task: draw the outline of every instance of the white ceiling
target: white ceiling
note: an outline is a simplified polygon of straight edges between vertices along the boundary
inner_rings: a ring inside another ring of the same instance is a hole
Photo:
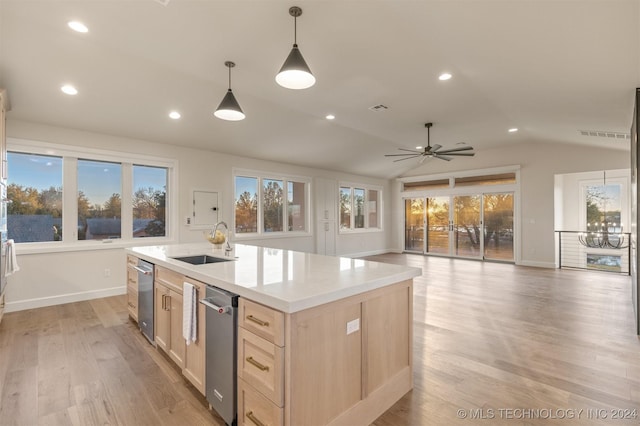
[[[599,130],[629,133],[635,87],[640,86],[640,0],[557,0],[375,1],[371,0],[261,1],[170,0],[165,7],[159,0],[96,0],[72,1],[0,0],[0,86],[8,89],[12,107],[9,118],[259,158],[378,177],[395,177],[418,165],[416,160],[394,163],[383,155],[426,143],[425,122],[432,121],[431,142],[449,148],[462,141],[474,146],[477,152],[501,145],[528,142],[604,144],[615,149],[628,149],[628,141],[580,135],[579,130]],[[287,9],[294,4],[304,9],[298,21],[298,45],[318,81],[313,88],[299,91],[283,89],[273,79],[292,47],[294,22]],[[237,63],[232,72],[232,88],[247,117],[241,122],[225,122],[212,115],[227,89],[226,59]],[[87,34],[74,33],[66,25],[69,20],[80,20],[90,28]],[[73,83],[80,92],[75,98],[60,93],[61,84]],[[453,79],[443,83],[436,77],[445,70],[453,74]],[[166,116],[173,109],[181,111],[182,119],[175,121]],[[390,109],[375,113],[368,108],[381,103]],[[473,158],[461,157],[452,160],[473,166]],[[329,112],[337,116],[333,122],[324,118]],[[516,134],[506,132],[512,126],[521,129]]]

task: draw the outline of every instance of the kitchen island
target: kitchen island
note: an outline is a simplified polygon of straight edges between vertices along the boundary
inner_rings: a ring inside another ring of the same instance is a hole
[[[368,425],[412,388],[412,308],[413,302],[412,279],[420,274],[420,269],[355,259],[326,256],[292,251],[237,244],[226,262],[194,265],[173,258],[206,254],[225,259],[224,250],[214,248],[207,243],[127,248],[127,254],[150,262],[162,268],[239,295],[238,334],[238,424],[325,425]]]

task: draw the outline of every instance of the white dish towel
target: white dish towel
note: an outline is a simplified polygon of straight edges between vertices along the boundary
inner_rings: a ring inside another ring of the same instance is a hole
[[[183,282],[183,335],[187,345],[197,340],[197,300],[196,287],[188,282]]]
[[[6,241],[5,254],[5,276],[8,276],[20,270],[20,267],[18,266],[14,239],[10,239]]]

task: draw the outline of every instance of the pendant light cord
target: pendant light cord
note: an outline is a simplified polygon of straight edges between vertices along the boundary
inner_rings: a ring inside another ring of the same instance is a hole
[[[294,16],[294,45],[297,45],[297,16]]]
[[[228,68],[229,75],[228,76],[229,86],[229,90],[231,90],[231,65],[229,65]]]

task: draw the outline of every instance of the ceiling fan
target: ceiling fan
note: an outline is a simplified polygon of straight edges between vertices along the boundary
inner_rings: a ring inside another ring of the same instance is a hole
[[[428,133],[428,145],[421,151],[399,148],[398,149],[402,151],[406,151],[409,153],[403,154],[388,154],[384,157],[406,157],[393,160],[396,162],[419,157],[419,163],[423,163],[426,158],[436,158],[447,161],[451,161],[453,156],[474,156],[475,152],[463,152],[473,150],[473,147],[469,146],[464,146],[456,148],[441,150],[442,146],[437,144],[432,147],[430,144],[430,136],[429,131],[433,124],[431,123],[425,123]]]

